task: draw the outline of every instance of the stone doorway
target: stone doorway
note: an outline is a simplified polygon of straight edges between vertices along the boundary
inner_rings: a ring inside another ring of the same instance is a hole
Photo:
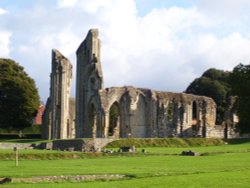
[[[192,106],[192,132],[194,137],[197,137],[199,132],[198,116],[197,108],[197,104],[196,101],[193,101]]]
[[[108,136],[111,138],[119,138],[120,124],[120,114],[119,105],[116,101],[110,108],[109,113],[109,121]]]

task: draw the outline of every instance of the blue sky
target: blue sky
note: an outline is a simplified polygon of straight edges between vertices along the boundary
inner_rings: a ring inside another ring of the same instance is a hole
[[[181,7],[186,8],[190,7],[196,4],[199,0],[136,0],[135,2],[138,9],[138,14],[143,16],[147,14],[149,12],[154,8],[158,9],[162,9],[175,6],[177,7]]]
[[[230,70],[241,62],[248,65],[250,58],[250,22],[250,1],[245,0],[115,0],[12,0],[0,0],[0,57],[12,58],[22,65],[30,76],[35,79],[42,100],[46,101],[49,94],[49,76],[51,69],[51,50],[55,48],[68,57],[73,65],[75,74],[75,52],[79,45],[84,39],[86,34],[90,28],[99,28],[100,38],[102,42],[101,57],[104,76],[104,87],[131,85],[138,87],[150,88],[158,90],[180,92],[184,91],[191,81],[202,74],[206,70],[213,67],[219,69]],[[75,86],[75,80],[72,81],[72,95],[74,95]]]

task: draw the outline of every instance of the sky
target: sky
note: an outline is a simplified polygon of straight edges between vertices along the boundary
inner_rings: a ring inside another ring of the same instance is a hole
[[[75,93],[76,61],[75,52],[90,28],[98,28],[101,41],[101,60],[103,71],[105,87],[118,86],[132,86],[163,91],[183,92],[194,79],[201,76],[203,72],[210,68],[215,68],[230,71],[239,63],[248,64],[250,60],[250,0],[244,0],[114,0],[0,0],[0,58],[10,58],[18,62],[35,81],[41,98],[45,103],[49,95],[51,64],[51,50],[55,48],[70,60],[73,65],[74,78],[72,84],[72,97]]]

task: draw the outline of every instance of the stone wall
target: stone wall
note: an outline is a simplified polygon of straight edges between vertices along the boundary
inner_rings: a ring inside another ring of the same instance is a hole
[[[36,145],[30,144],[25,144],[11,143],[0,143],[0,148],[3,149],[13,149],[15,147],[18,149],[34,149],[32,148]]]
[[[99,138],[95,139],[71,139],[59,140],[55,140],[51,142],[46,142],[35,144],[29,144],[9,143],[0,143],[0,148],[3,149],[12,149],[17,146],[17,149],[46,149],[51,150],[51,149],[55,150],[68,151],[74,151],[93,152],[100,152],[102,148],[106,146],[106,145],[111,142],[115,140],[113,139],[106,139]]]
[[[72,74],[72,66],[68,59],[61,54],[58,50],[52,49],[52,71],[50,77],[50,95],[47,101],[46,105],[46,109],[43,118],[43,138],[48,139],[55,139],[74,138],[74,114],[70,113],[70,108],[72,112],[71,102],[70,104],[70,93]]]
[[[65,140],[57,140],[53,141],[53,150],[72,151],[79,151],[88,152],[99,151],[109,143],[113,141],[115,139],[102,139],[98,138],[100,139],[83,139]]]
[[[98,95],[97,96],[98,90],[103,88],[103,81],[102,70],[100,60],[100,41],[98,37],[98,29],[91,29],[88,33],[86,38],[80,45],[76,52],[77,56],[77,68],[76,91],[76,137],[79,138],[96,137],[91,126],[97,122],[91,122],[97,119],[99,109],[98,108],[98,104],[96,103]],[[90,101],[96,101],[91,103]],[[98,129],[95,126],[94,129]]]
[[[108,132],[110,124],[110,110],[113,105],[117,105],[119,110],[118,120],[117,125],[119,132],[114,135],[115,138],[124,137],[139,137],[137,138],[146,137],[191,137],[195,136],[202,137],[206,137],[206,127],[213,127],[215,124],[216,105],[212,99],[207,97],[180,93],[154,91],[149,89],[143,89],[131,87],[113,87],[103,90],[99,90],[100,99],[99,100],[103,114],[102,117],[104,125],[98,126],[103,128],[104,137],[111,137]],[[196,108],[195,112],[192,111]]]
[[[100,60],[100,42],[97,29],[93,29],[88,32],[87,36],[77,50],[77,75],[76,98],[76,138],[121,138],[136,137],[140,138],[153,137],[207,137],[207,129],[213,130],[211,127],[215,126],[216,110],[216,105],[211,98],[180,93],[163,92],[131,87],[114,87],[103,89],[103,77]]]
[[[44,113],[43,112],[42,120],[41,135],[42,139],[50,139],[52,138],[51,133],[51,114],[52,110],[51,107],[51,103],[50,96],[47,100]]]
[[[75,100],[74,98],[70,98],[69,101],[69,114],[68,118],[69,120],[68,131],[67,129],[68,133],[68,138],[75,138]]]
[[[45,126],[44,133],[49,139],[68,138],[110,138],[114,139],[119,138],[175,137],[223,137],[221,129],[215,126],[216,110],[216,104],[211,98],[181,93],[177,93],[157,91],[149,89],[135,88],[130,86],[122,87],[114,87],[103,89],[103,76],[101,64],[101,45],[98,37],[99,33],[97,29],[91,29],[84,40],[76,51],[77,59],[76,94],[76,98],[75,103],[69,99],[69,92],[72,66],[66,58],[60,54],[57,50],[53,50],[52,57],[51,91],[46,106],[47,107],[44,118]],[[227,123],[226,127],[231,127],[232,124]],[[231,128],[229,133],[232,133]]]
[[[23,143],[0,143],[0,148],[3,149],[13,149],[15,147],[18,149],[52,149],[52,142],[44,142],[42,143],[33,144]]]

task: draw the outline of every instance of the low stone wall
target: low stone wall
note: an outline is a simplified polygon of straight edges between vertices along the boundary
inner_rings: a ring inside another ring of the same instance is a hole
[[[26,183],[30,183],[47,182],[62,182],[66,181],[77,182],[88,181],[105,180],[105,181],[110,180],[114,180],[126,178],[126,175],[116,174],[105,174],[103,175],[85,175],[67,176],[44,176],[40,177],[22,178],[0,178],[0,184],[13,183],[21,183],[19,182]]]
[[[67,151],[65,150],[71,151],[69,150],[74,151],[82,151],[83,147],[84,143],[83,145],[83,140],[75,140],[71,139],[73,140],[56,140],[52,142],[52,149],[55,150],[60,150]]]
[[[56,140],[52,142],[52,149],[54,150],[73,151],[79,151],[88,152],[99,151],[109,143],[113,141],[115,139],[107,139],[97,138],[95,139],[81,139],[63,140]]]
[[[17,147],[19,149],[46,149],[51,150],[51,149],[55,150],[70,151],[79,151],[86,152],[101,151],[103,147],[104,147],[109,143],[113,141],[115,139],[107,139],[98,138],[94,139],[77,139],[59,140],[55,140],[51,142],[47,142],[36,144],[28,144],[22,143],[24,144],[18,143],[0,143],[0,148],[3,149],[12,149],[15,147]]]
[[[18,149],[52,149],[52,142],[46,142],[42,143],[35,144],[25,143],[0,143],[0,149],[13,149],[15,147]]]
[[[216,126],[212,128],[207,128],[207,138],[224,138],[225,134],[225,131],[223,127],[219,126]]]
[[[115,140],[116,140],[118,139],[113,139],[101,138],[97,138],[92,141],[94,141],[93,144],[94,142],[94,147],[96,151],[101,151],[101,149],[107,145],[109,143]]]
[[[0,143],[0,148],[3,149],[13,149],[15,147],[19,149],[32,149],[37,145],[33,144],[27,144],[23,143],[25,144],[13,143]]]
[[[215,127],[208,129],[207,130],[207,138],[225,138],[225,128],[223,126],[217,125]],[[228,139],[233,138],[241,138],[241,136],[240,136],[238,132],[237,134],[233,128],[228,128],[227,133],[227,137]]]

